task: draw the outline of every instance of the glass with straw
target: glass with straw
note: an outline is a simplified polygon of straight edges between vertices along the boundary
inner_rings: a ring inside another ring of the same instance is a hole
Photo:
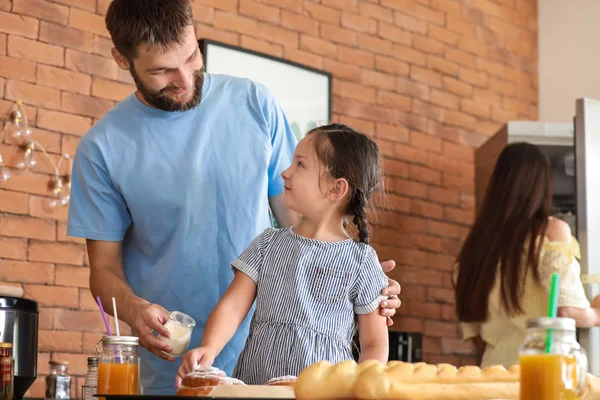
[[[586,354],[577,341],[575,321],[569,318],[557,318],[560,277],[559,273],[554,273],[551,278],[548,311],[548,317],[527,320],[527,334],[525,340],[520,349],[520,399],[550,400],[561,400],[578,399],[583,394],[588,366]]]
[[[140,395],[140,355],[138,351],[139,341],[138,337],[128,336],[120,336],[115,299],[113,297],[113,310],[115,317],[115,324],[117,335],[113,336],[100,300],[98,297],[97,299],[107,330],[108,336],[104,336],[96,345],[96,350],[99,356],[98,361],[98,382],[97,391],[98,395],[118,394],[119,395]],[[102,343],[102,352],[98,347]]]

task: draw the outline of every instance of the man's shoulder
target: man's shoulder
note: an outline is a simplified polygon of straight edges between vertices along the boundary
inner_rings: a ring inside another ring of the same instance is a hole
[[[90,149],[91,147],[98,148],[102,148],[111,133],[113,137],[123,137],[122,131],[126,130],[125,123],[130,120],[135,108],[131,106],[131,99],[128,97],[119,102],[99,119],[82,137],[78,146],[78,150]]]
[[[212,83],[222,94],[228,92],[235,96],[244,95],[256,97],[260,99],[269,100],[273,99],[273,93],[265,85],[248,78],[239,77],[221,74],[211,74]]]

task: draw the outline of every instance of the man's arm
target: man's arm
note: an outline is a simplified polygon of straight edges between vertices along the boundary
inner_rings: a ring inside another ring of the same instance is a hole
[[[300,221],[301,215],[293,211],[286,207],[283,203],[283,192],[277,195],[269,198],[269,204],[274,216],[277,223],[280,228],[285,228],[296,225]]]
[[[87,246],[90,265],[90,289],[95,299],[98,295],[106,312],[112,315],[112,297],[114,297],[118,307],[120,319],[133,328],[140,341],[141,345],[156,355],[166,360],[175,361],[172,357],[166,355],[161,351],[172,352],[170,346],[160,341],[152,334],[152,329],[164,336],[169,338],[169,332],[164,326],[169,317],[169,312],[163,308],[138,297],[133,292],[125,278],[122,262],[122,242],[112,241],[100,241],[87,239]]]

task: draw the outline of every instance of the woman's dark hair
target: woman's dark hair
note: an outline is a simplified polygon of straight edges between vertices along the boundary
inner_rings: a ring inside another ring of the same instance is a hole
[[[187,27],[193,24],[192,6],[190,0],[113,0],[109,6],[105,19],[106,26],[116,49],[129,60],[136,58],[138,46],[143,44],[149,47],[158,46],[167,49],[177,44],[182,45],[185,38],[184,34]]]
[[[523,312],[521,305],[524,282],[527,275],[531,273],[534,279],[539,282],[538,264],[542,241],[537,239],[545,235],[552,202],[552,178],[549,160],[536,145],[525,143],[515,143],[507,146],[500,155],[495,166],[482,206],[457,258],[458,273],[455,285],[456,308],[459,320],[463,322],[483,322],[487,320],[489,295],[497,277],[500,281],[501,302],[508,315],[517,315]]]
[[[347,180],[351,191],[350,198],[347,207],[347,214],[353,217],[353,221],[358,229],[359,240],[365,244],[369,244],[369,232],[367,218],[367,205],[372,193],[378,186],[383,184],[381,156],[377,144],[367,136],[343,124],[335,123],[315,128],[307,134],[315,136],[314,142],[318,159],[327,168],[330,175],[335,179],[343,178]]]

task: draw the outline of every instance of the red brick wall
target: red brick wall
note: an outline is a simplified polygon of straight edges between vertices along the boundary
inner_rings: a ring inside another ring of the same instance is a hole
[[[399,264],[393,275],[403,283],[403,306],[394,327],[423,332],[426,362],[472,363],[471,347],[460,340],[453,312],[449,270],[460,243],[473,217],[473,149],[508,120],[537,118],[537,0],[195,0],[194,7],[198,36],[238,45],[330,71],[334,77],[334,120],[351,124],[375,136],[385,155],[390,210],[380,212],[381,223],[373,238],[382,259],[395,259]],[[15,99],[23,100],[36,137],[55,158],[63,152],[73,154],[80,136],[104,113],[133,90],[129,76],[118,69],[110,56],[111,44],[102,20],[110,0],[0,0],[0,118],[6,118]],[[22,287],[26,295],[40,302],[40,378],[47,372],[48,359],[70,359],[72,373],[80,377],[85,373],[85,360],[104,327],[88,289],[88,271],[83,241],[65,237],[66,209],[49,216],[40,204],[48,193],[49,167],[41,162],[35,173],[17,174],[0,191],[0,282]],[[0,148],[5,160],[14,167],[20,150],[7,139]],[[43,379],[38,379],[31,393],[35,396],[43,395]],[[83,381],[78,377],[77,390]]]

